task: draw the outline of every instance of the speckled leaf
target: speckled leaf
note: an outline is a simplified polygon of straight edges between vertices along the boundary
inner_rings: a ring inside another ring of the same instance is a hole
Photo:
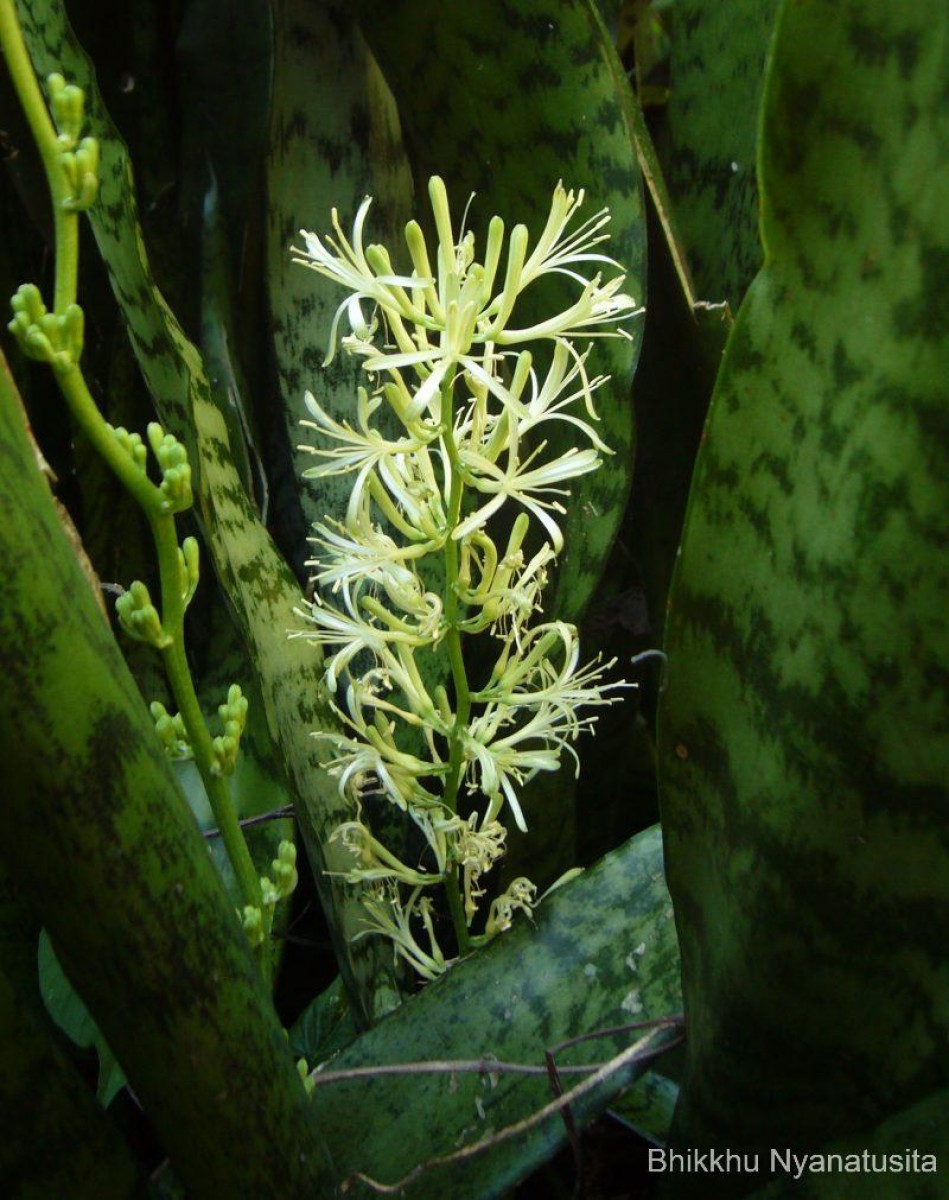
[[[594,7],[580,0],[509,0],[447,6],[437,0],[360,0],[353,6],[397,100],[418,176],[440,173],[445,179],[459,217],[472,190],[477,194],[467,221],[480,240],[492,214],[502,215],[508,227],[522,220],[535,236],[546,218],[556,181],[587,190],[587,213],[607,204],[612,212],[610,253],[628,269],[628,290],[641,299],[644,289],[644,238],[640,181],[627,114],[617,88],[626,77]],[[601,470],[573,483],[555,608],[566,619],[578,619],[596,586],[625,505],[631,471],[633,431],[630,385],[638,349],[640,325],[634,327],[634,342],[613,339],[597,342],[591,361],[594,370],[612,374],[612,382],[597,393],[604,439],[617,452]],[[536,312],[549,315],[551,302],[562,307],[563,289],[537,285]]]
[[[311,1197],[328,1183],[324,1153],[259,971],[155,737],[153,723],[65,536],[45,482],[36,467],[4,363],[0,362],[0,552],[5,568],[0,577],[0,757],[4,764],[4,801],[0,808],[0,857],[14,884],[50,933],[60,961],[106,1036],[194,1199],[224,1195],[255,1200],[275,1188],[284,1197]]]
[[[543,1065],[545,1048],[578,1034],[676,1013],[679,1009],[677,942],[662,870],[661,837],[656,827],[638,836],[553,895],[537,910],[535,927],[522,923],[414,998],[326,1066],[333,1071],[378,1064],[494,1056],[501,1060]],[[323,1084],[314,1095],[314,1108],[330,1139],[341,1175],[359,1171],[391,1184],[419,1163],[460,1148],[529,1115],[552,1098],[546,1077],[456,1075],[383,1076]],[[563,1144],[564,1126],[559,1116],[471,1161],[421,1175],[404,1193],[408,1197],[451,1196],[455,1200],[499,1196]],[[558,1056],[558,1063],[602,1062],[641,1035],[640,1031],[587,1043]],[[621,1073],[572,1109],[579,1124],[593,1118],[631,1076]],[[371,1195],[366,1187],[354,1185],[348,1195]],[[374,1120],[367,1126],[364,1113],[371,1103]],[[577,1082],[577,1076],[564,1075],[564,1087]]]
[[[337,208],[343,230],[351,230],[357,207],[367,194],[374,198],[370,219],[371,241],[394,247],[401,244],[403,227],[413,214],[413,185],[404,154],[395,104],[352,16],[352,5],[338,0],[314,5],[304,0],[280,0],[275,6],[275,70],[270,152],[267,163],[268,220],[267,237],[267,284],[281,402],[295,476],[289,491],[303,511],[295,563],[301,570],[312,523],[344,514],[353,482],[349,475],[321,480],[302,479],[302,473],[317,461],[299,446],[318,440],[299,425],[305,416],[304,391],[311,390],[328,412],[347,420],[354,413],[358,386],[367,382],[359,361],[340,353],[324,368],[334,314],[347,295],[342,287],[291,261],[291,244],[301,245],[300,228],[323,234],[331,229],[331,211]]]
[[[100,199],[90,211],[90,220],[141,369],[164,424],[188,446],[198,483],[196,504],[221,585],[231,601],[259,680],[272,736],[279,747],[298,806],[299,824],[336,940],[337,955],[365,1021],[377,1004],[372,995],[378,990],[384,1008],[391,993],[388,968],[362,943],[352,948],[346,937],[361,919],[357,904],[324,875],[323,845],[345,811],[335,785],[321,769],[319,745],[309,734],[331,722],[323,697],[319,651],[289,641],[288,631],[300,628],[298,584],[258,518],[240,482],[230,449],[226,379],[218,389],[209,382],[199,353],[185,335],[152,278],[137,213],[131,167],[123,143],[102,104],[89,61],[75,40],[60,5],[20,0],[24,34],[40,76],[59,69],[85,88],[90,130],[101,140]]]
[[[663,11],[663,22],[671,40],[669,100],[658,115],[656,144],[681,234],[685,244],[698,299],[712,302],[727,301],[736,309],[761,263],[755,162],[759,103],[767,53],[779,0],[677,0]]]
[[[299,422],[307,417],[303,394],[312,390],[325,410],[342,420],[352,420],[359,387],[368,384],[360,362],[342,353],[325,365],[335,312],[346,299],[345,289],[292,261],[291,244],[301,245],[300,228],[329,233],[334,208],[345,231],[351,230],[358,206],[366,195],[374,197],[367,228],[369,239],[397,250],[404,241],[404,226],[413,214],[413,187],[393,98],[347,4],[336,0],[316,5],[303,0],[282,0],[275,8],[275,72],[270,155],[267,162],[267,288],[280,396],[279,419],[289,441],[292,479],[276,482],[275,493],[283,526],[293,531],[291,557],[298,574],[307,575],[308,538],[315,522],[344,515],[353,484],[353,475],[308,480],[302,474],[318,462],[307,449],[326,442]],[[444,655],[420,655],[418,666],[429,691],[445,681],[450,671]],[[382,815],[372,820],[376,835],[393,848],[405,834],[405,822],[398,816],[384,832]],[[443,574],[439,558],[425,562],[426,586],[439,593]],[[398,424],[384,409],[375,416],[382,428],[396,437]]]
[[[949,1080],[949,960],[949,804],[949,566],[946,555],[949,342],[945,298],[949,274],[949,104],[949,9],[939,0],[899,7],[882,0],[815,1],[782,9],[765,94],[761,161],[766,265],[749,292],[729,341],[696,471],[668,626],[669,679],[661,720],[660,766],[670,888],[677,906],[690,1037],[677,1131],[685,1145],[818,1145],[911,1104]]]

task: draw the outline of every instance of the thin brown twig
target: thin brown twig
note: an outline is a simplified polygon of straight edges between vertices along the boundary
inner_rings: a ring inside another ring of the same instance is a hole
[[[532,1076],[549,1075],[549,1067],[498,1060],[487,1055],[478,1059],[462,1060],[428,1060],[330,1070],[314,1069],[309,1076],[318,1088],[333,1083],[381,1076],[466,1073],[484,1075],[516,1074]],[[680,1015],[656,1018],[581,1035],[558,1044],[546,1051],[544,1056],[555,1055],[577,1043],[611,1035],[621,1035],[641,1029],[680,1028],[684,1021]],[[602,1068],[603,1062],[557,1067],[559,1074],[588,1074]]]
[[[556,1055],[571,1047],[587,1042],[608,1037],[622,1036],[638,1030],[656,1027],[684,1028],[685,1019],[683,1014],[669,1014],[658,1018],[652,1018],[616,1026],[606,1027],[571,1037],[549,1048],[549,1053]]]
[[[336,1071],[322,1071],[317,1069],[310,1074],[317,1088],[327,1084],[356,1079],[371,1079],[383,1076],[438,1074],[467,1074],[490,1075],[512,1074],[532,1076],[545,1076],[549,1074],[546,1067],[504,1061],[486,1057],[481,1059],[463,1060],[430,1060],[344,1069]],[[588,1074],[599,1069],[602,1063],[562,1067],[561,1072],[575,1074]]]
[[[287,805],[280,808],[261,814],[240,820],[238,824],[243,829],[271,821],[295,815],[293,805]],[[221,832],[217,827],[203,831],[204,838],[210,840],[221,836]]]
[[[478,1142],[446,1155],[434,1158],[418,1165],[409,1173],[393,1184],[384,1184],[360,1172],[353,1173],[341,1185],[341,1192],[348,1191],[354,1182],[362,1182],[379,1194],[396,1194],[421,1175],[439,1167],[457,1163],[482,1153],[506,1141],[524,1134],[592,1091],[616,1072],[634,1063],[647,1062],[680,1044],[684,1036],[681,1032],[674,1038],[657,1047],[648,1045],[658,1034],[669,1028],[682,1029],[681,1018],[667,1018],[655,1022],[656,1027],[633,1044],[609,1060],[587,1078],[527,1117],[483,1138]]]
[[[568,1142],[573,1153],[576,1175],[575,1194],[579,1195],[581,1190],[583,1175],[583,1162],[581,1145],[578,1131],[569,1104],[561,1110],[561,1117],[563,1121]],[[562,1097],[564,1091],[561,1079],[561,1072],[555,1060],[555,1049],[546,1049],[545,1053],[546,1067],[552,1095],[556,1098]],[[566,1073],[565,1067],[562,1073]]]

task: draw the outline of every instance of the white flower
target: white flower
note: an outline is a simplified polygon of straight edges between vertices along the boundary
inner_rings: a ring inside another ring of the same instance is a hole
[[[368,513],[365,507],[351,527],[330,519],[314,526],[314,535],[309,541],[324,551],[319,556],[307,561],[306,565],[315,568],[314,579],[323,586],[331,586],[336,592],[342,584],[364,578],[379,582],[387,589],[415,588],[417,578],[409,565],[413,560],[438,549],[438,543],[417,543],[401,546],[368,519]]]
[[[575,769],[579,773],[579,760],[572,744],[583,730],[591,728],[595,721],[595,714],[580,716],[553,691],[535,704],[492,702],[471,723],[464,739],[469,789],[479,788],[490,800],[486,819],[494,819],[506,799],[519,829],[526,833],[527,825],[518,799],[518,789],[530,781],[538,772],[558,770],[562,752],[566,751],[574,759]],[[527,721],[505,734],[522,710],[528,714]],[[610,703],[598,697],[593,703]]]
[[[436,760],[426,760],[400,749],[394,738],[394,723],[380,718],[369,723],[355,688],[351,686],[347,693],[347,711],[334,704],[333,709],[345,727],[351,730],[351,734],[320,730],[312,736],[330,744],[337,754],[326,765],[327,771],[339,779],[339,793],[348,799],[350,787],[359,795],[375,783],[388,800],[404,811],[412,807],[441,807],[439,798],[429,791],[422,781],[446,774],[446,764]]]
[[[510,928],[516,910],[522,910],[527,917],[531,918],[537,890],[536,886],[523,876],[513,881],[505,893],[495,899],[492,903],[485,931],[486,935],[491,937]]]
[[[370,299],[383,308],[402,313],[413,320],[424,320],[424,311],[415,307],[405,289],[425,288],[425,281],[392,273],[378,274],[369,263],[363,245],[363,228],[372,200],[366,196],[358,210],[354,226],[352,245],[346,238],[341,229],[336,208],[331,215],[336,238],[327,236],[324,243],[316,234],[301,229],[305,249],[295,251],[294,262],[311,268],[341,284],[353,294],[339,305],[333,320],[326,363],[334,358],[338,324],[345,310],[351,326],[359,336],[366,336],[369,331],[362,317],[359,299]]]
[[[370,399],[365,389],[358,389],[357,410],[358,429],[354,429],[347,421],[339,422],[326,413],[310,392],[305,392],[305,404],[314,421],[301,420],[302,426],[315,430],[325,439],[335,444],[330,447],[302,445],[297,448],[322,459],[322,463],[303,472],[304,477],[317,478],[353,472],[358,473],[351,493],[346,519],[352,521],[363,503],[365,490],[373,472],[377,470],[383,483],[397,480],[389,465],[392,461],[419,454],[435,435],[431,431],[427,438],[412,436],[395,440],[384,437],[371,423],[371,418],[381,403],[380,397]]]
[[[506,806],[520,830],[527,830],[519,792],[537,772],[556,770],[566,751],[579,767],[574,743],[621,684],[604,681],[611,663],[580,666],[576,628],[556,620],[531,627],[550,568],[564,544],[558,521],[569,482],[596,469],[609,450],[597,432],[593,396],[605,379],[587,373],[587,357],[568,340],[573,336],[626,336],[618,326],[639,311],[617,263],[601,251],[610,214],[603,209],[581,224],[573,221],[584,195],[556,187],[545,226],[532,249],[526,227],[491,219],[481,261],[473,233],[454,229],[444,183],[436,176],[428,184],[437,236],[431,255],[418,222],[405,226],[411,274],[396,271],[384,247],[363,244],[369,200],[360,205],[350,243],[333,213],[334,236],[323,240],[306,232],[298,260],[352,291],[333,317],[330,357],[345,313],[351,330],[341,341],[375,383],[373,393],[360,388],[353,419],[333,416],[308,392],[309,427],[319,436],[312,477],[350,475],[354,481],[344,521],[327,517],[314,528],[314,578],[333,598],[317,598],[306,615],[312,630],[298,632],[325,650],[326,684],[335,698],[343,678],[346,697],[330,704],[342,727],[314,735],[332,749],[326,767],[357,812],[332,835],[355,860],[342,873],[363,888],[368,932],[384,935],[423,978],[432,979],[448,966],[435,938],[431,900],[422,890],[439,881],[447,888],[458,946],[475,945],[509,926],[517,909],[530,915],[537,889],[519,878],[491,905],[484,936],[468,934],[485,891],[481,880],[503,854],[507,830],[499,817]],[[414,821],[427,847],[415,868],[381,845],[361,817],[360,799],[380,794]],[[564,310],[527,328],[516,317],[523,292],[548,273],[562,276],[579,289]],[[490,678],[478,689],[468,677],[462,636],[489,631],[502,643]],[[486,526],[510,500],[518,506],[503,553]],[[568,428],[577,444],[552,455],[541,428],[547,420]],[[539,338],[554,343],[543,372],[522,343]],[[403,429],[397,436],[382,433],[374,424],[384,401]],[[450,678],[428,687],[425,653],[450,667]],[[460,789],[486,799],[467,819],[457,811]],[[436,579],[444,579],[443,596],[432,590]]]
[[[576,628],[564,622],[554,622],[537,626],[523,634],[519,645],[508,640],[485,688],[471,694],[480,703],[512,707],[523,710],[545,706],[560,713],[565,728],[577,723],[576,712],[577,708],[610,705],[619,698],[606,694],[613,690],[632,686],[622,681],[604,682],[604,674],[615,665],[615,659],[605,663],[595,660],[578,670],[580,648]],[[553,654],[559,642],[562,654]],[[556,666],[555,657],[561,660]]]
[[[597,275],[586,284],[577,301],[563,312],[534,325],[518,329],[504,328],[497,331],[491,339],[504,346],[545,338],[568,338],[582,334],[586,336],[623,336],[623,332],[615,329],[597,330],[599,326],[612,325],[625,318],[641,314],[643,310],[631,296],[620,292],[626,277],[619,276],[601,285],[601,276]]]
[[[423,979],[434,980],[447,969],[448,965],[438,945],[431,917],[432,902],[422,891],[421,887],[415,887],[404,904],[396,885],[390,881],[383,881],[364,896],[362,901],[366,916],[365,928],[358,936],[380,934],[391,940],[396,954],[404,958]],[[422,949],[412,931],[413,918],[420,920],[429,941],[429,952]]]
[[[416,394],[412,417],[430,407],[453,371],[460,368],[496,382],[493,372],[483,368],[493,355],[492,345],[585,334],[619,336],[618,323],[641,312],[634,299],[621,291],[625,278],[621,273],[603,283],[599,274],[588,280],[576,267],[592,262],[618,268],[614,260],[592,249],[607,239],[608,211],[603,209],[570,233],[567,228],[585,196],[557,185],[544,231],[529,257],[527,227],[518,224],[510,233],[504,279],[500,292],[493,291],[503,247],[504,224],[497,216],[490,221],[484,263],[476,261],[473,235],[460,232],[456,241],[444,182],[435,175],[428,185],[438,238],[435,279],[422,229],[413,220],[406,228],[406,242],[413,265],[412,275],[396,274],[383,247],[363,247],[363,230],[370,201],[365,199],[357,214],[351,245],[341,231],[337,213],[333,212],[334,239],[302,231],[305,249],[296,251],[295,260],[344,285],[353,295],[339,306],[333,321],[328,362],[334,353],[338,323],[346,311],[354,335],[345,341],[350,351],[364,357],[364,369],[373,373],[414,368],[423,383]],[[531,327],[512,329],[508,325],[521,293],[547,272],[565,275],[581,285],[581,296],[563,312]],[[362,315],[360,300],[374,301],[394,342],[381,351],[372,342],[373,327]]]
[[[608,380],[602,375],[591,379],[586,375],[585,364],[589,351],[580,356],[569,342],[559,337],[556,342],[553,357],[543,384],[539,388],[535,372],[531,371],[531,397],[519,419],[519,431],[522,436],[544,420],[561,420],[579,429],[602,453],[612,453],[591,424],[563,410],[577,400],[582,399],[589,415],[596,420],[592,399],[593,393]],[[567,395],[563,395],[577,378],[581,386]],[[566,366],[572,362],[569,372]]]
[[[481,876],[489,872],[504,853],[507,830],[498,820],[484,820],[479,824],[477,813],[473,813],[467,822],[462,822],[456,833],[452,850],[452,857],[462,868],[466,918],[469,925],[477,911],[477,902],[485,893],[480,884]]]
[[[355,883],[389,880],[411,886],[428,886],[442,882],[444,876],[410,868],[389,851],[372,834],[371,830],[359,820],[354,820],[337,827],[328,839],[330,843],[339,842],[349,853],[355,861],[345,872],[332,871],[327,874],[342,874],[347,881]]]
[[[597,450],[571,447],[560,456],[537,467],[530,466],[543,452],[547,443],[542,443],[523,462],[519,459],[517,439],[512,432],[507,449],[507,464],[503,469],[476,451],[466,448],[459,453],[468,483],[476,490],[493,497],[464,519],[452,532],[452,537],[457,541],[483,525],[509,498],[519,502],[537,517],[547,530],[556,554],[563,548],[563,535],[551,512],[563,514],[565,510],[559,502],[541,498],[550,495],[569,495],[569,490],[555,486],[566,480],[578,477],[596,469],[601,461]]]
[[[489,628],[508,626],[515,639],[519,639],[521,627],[540,606],[540,597],[547,580],[547,569],[557,555],[547,542],[527,562],[521,549],[529,524],[527,513],[520,513],[514,523],[505,553],[499,562],[496,547],[484,530],[476,529],[462,543],[462,559],[461,576],[466,582],[459,594],[475,613],[463,621],[462,627],[466,632],[477,633]]]

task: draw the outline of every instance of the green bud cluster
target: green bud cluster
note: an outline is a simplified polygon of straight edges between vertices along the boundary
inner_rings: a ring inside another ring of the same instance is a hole
[[[185,609],[190,603],[197,588],[200,576],[200,554],[198,542],[192,535],[185,538],[178,552],[179,589]]]
[[[134,432],[130,432],[123,427],[115,427],[109,426],[118,445],[128,456],[136,467],[144,474],[146,469],[147,450],[140,435]]]
[[[285,840],[278,845],[278,856],[271,863],[271,876],[260,876],[261,904],[244,906],[238,913],[244,931],[252,947],[260,946],[269,935],[273,922],[276,905],[289,897],[296,888],[298,877],[296,865],[297,851],[293,842]]]
[[[212,743],[214,758],[213,770],[216,774],[225,775],[231,774],[235,768],[242,734],[246,725],[248,702],[237,684],[230,686],[226,703],[218,707],[219,715],[223,723],[224,733],[214,738]]]
[[[156,732],[168,756],[175,760],[185,760],[192,757],[192,751],[186,727],[180,714],[170,714],[159,701],[153,701],[150,706],[150,711],[155,723]]]
[[[161,492],[164,499],[164,510],[172,514],[189,509],[193,502],[191,469],[185,447],[173,434],[165,432],[160,424],[153,422],[147,426],[147,437],[161,471]]]
[[[172,639],[163,628],[160,616],[157,609],[152,602],[148,587],[143,581],[136,580],[116,602],[116,612],[121,626],[129,636],[161,650],[172,644]]]
[[[310,1072],[306,1058],[300,1058],[296,1064],[298,1073],[307,1095],[312,1096],[316,1087],[316,1082],[314,1074]]]
[[[262,945],[267,935],[264,924],[263,912],[259,906],[247,905],[238,911],[243,930],[248,941],[252,948]]]
[[[52,115],[58,132],[59,160],[67,186],[67,194],[61,203],[68,212],[84,211],[94,203],[98,193],[99,146],[96,138],[89,137],[80,138],[84,120],[85,93],[78,86],[66,83],[62,75],[53,73],[47,79]]]
[[[84,313],[76,302],[79,242],[77,213],[93,205],[99,190],[100,148],[96,138],[83,135],[86,95],[56,72],[47,78],[50,123],[17,31],[12,3],[0,31],[15,88],[20,95],[45,166],[54,209],[55,276],[53,311],[48,311],[39,289],[33,284],[22,285],[12,299],[12,317],[8,327],[27,357],[50,364],[75,420],[144,511],[156,543],[162,598],[161,614],[144,582],[136,579],[116,603],[117,620],[128,636],[162,650],[170,686],[181,711],[172,715],[158,702],[150,706],[158,738],[171,758],[194,757],[246,905],[240,917],[252,941],[261,942],[270,928],[273,904],[291,889],[296,872],[284,853],[275,862],[276,882],[269,882],[268,903],[261,909],[259,881],[222,775],[233,770],[246,718],[246,704],[238,688],[232,688],[221,711],[225,733],[213,741],[202,717],[184,647],[184,614],[200,579],[198,541],[190,536],[178,545],[174,517],[193,504],[191,469],[184,446],[157,423],[149,424],[146,436],[160,470],[160,482],[148,479],[146,441],[139,435],[105,421],[91,394],[80,365],[84,333]]]
[[[78,304],[69,304],[61,314],[48,312],[39,290],[34,284],[23,284],[10,301],[14,316],[7,327],[27,356],[34,360],[48,363],[56,372],[63,373],[69,371],[78,363],[82,352],[84,336],[84,313]]]

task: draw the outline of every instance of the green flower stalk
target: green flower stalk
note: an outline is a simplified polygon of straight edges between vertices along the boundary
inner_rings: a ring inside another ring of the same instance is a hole
[[[198,701],[184,646],[184,617],[199,581],[199,547],[193,536],[178,542],[175,516],[193,505],[191,470],[184,445],[155,422],[148,425],[145,437],[108,424],[91,394],[82,369],[84,318],[77,299],[79,214],[93,205],[98,194],[99,143],[83,135],[85,98],[82,90],[55,73],[46,80],[49,104],[45,102],[24,43],[13,4],[0,0],[0,46],[46,171],[54,215],[55,273],[53,305],[49,311],[37,286],[24,283],[11,299],[12,317],[8,327],[28,357],[48,363],[78,425],[146,515],[155,542],[161,595],[153,598],[144,582],[135,580],[115,604],[119,623],[128,635],[151,645],[162,654],[169,683],[180,711],[169,715],[159,703],[151,707],[159,736],[171,758],[192,757],[200,773],[245,904],[240,917],[254,942],[262,943],[270,934],[274,905],[287,896],[296,880],[292,844],[281,845],[280,858],[274,862],[275,881],[258,876],[237,818],[226,777],[234,770],[248,705],[235,685],[219,710],[224,734],[212,738]],[[160,479],[155,483],[147,472],[149,447]],[[271,969],[266,949],[259,954],[265,974]]]
[[[616,262],[597,249],[608,238],[606,209],[570,230],[584,196],[557,186],[544,230],[532,250],[523,224],[506,233],[499,216],[490,221],[483,261],[478,261],[472,232],[454,234],[445,185],[435,176],[429,186],[437,239],[433,258],[418,222],[405,227],[410,273],[397,273],[385,247],[363,243],[369,198],[359,208],[350,242],[333,212],[334,237],[304,232],[294,259],[349,290],[334,317],[327,362],[341,349],[360,358],[370,386],[359,389],[354,420],[336,420],[307,392],[308,427],[320,437],[308,476],[352,475],[353,487],[344,520],[319,522],[314,530],[316,599],[301,614],[313,628],[297,632],[326,651],[326,682],[342,730],[317,734],[331,749],[327,765],[354,814],[332,837],[350,856],[345,878],[363,890],[367,933],[383,934],[424,980],[434,978],[450,965],[436,934],[432,888],[444,886],[460,953],[508,928],[517,910],[530,914],[537,889],[521,878],[491,903],[480,934],[472,933],[486,894],[483,880],[504,854],[507,817],[527,831],[519,794],[535,773],[557,770],[565,753],[579,766],[574,743],[624,683],[605,681],[611,663],[580,664],[577,630],[566,622],[542,620],[541,596],[550,570],[564,544],[559,519],[568,482],[597,469],[610,451],[595,430],[594,394],[606,379],[587,373],[588,348],[577,350],[575,337],[627,336],[618,324],[640,313]],[[364,820],[362,800],[377,794],[406,814],[423,836],[425,850],[417,863],[406,863],[379,842]],[[575,281],[580,293],[566,309],[532,325],[518,323],[521,296],[530,285],[551,272]],[[463,637],[490,638],[494,664],[486,682],[475,688],[466,673]],[[427,654],[450,664],[451,688],[426,686],[420,665]],[[569,426],[578,443],[555,455],[544,435],[553,423]],[[490,523],[505,509],[516,510],[505,539],[497,542]],[[431,561],[441,563],[445,585],[438,594],[425,583]],[[399,435],[384,434],[376,420],[383,408],[395,415]],[[529,343],[546,343],[545,368],[539,369]],[[338,336],[344,317],[351,332]]]

